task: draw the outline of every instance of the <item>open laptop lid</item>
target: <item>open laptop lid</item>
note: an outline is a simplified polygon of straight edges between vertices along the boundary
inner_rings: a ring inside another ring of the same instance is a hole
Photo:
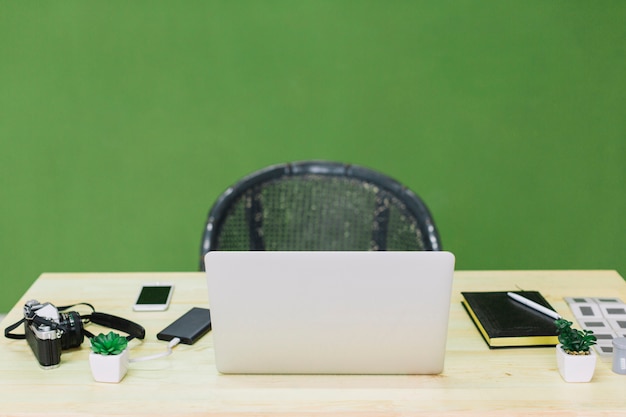
[[[448,252],[289,252],[258,251],[242,252],[214,251],[205,256],[216,365],[221,373],[374,374],[437,374],[443,370],[454,263],[454,256]]]

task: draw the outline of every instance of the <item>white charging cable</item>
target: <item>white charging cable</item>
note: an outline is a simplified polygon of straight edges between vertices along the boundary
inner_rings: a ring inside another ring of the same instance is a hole
[[[176,337],[175,337],[168,344],[166,352],[149,356],[146,356],[137,358],[133,358],[129,359],[129,362],[140,362],[145,361],[162,358],[171,355],[174,347],[180,343],[180,339]]]

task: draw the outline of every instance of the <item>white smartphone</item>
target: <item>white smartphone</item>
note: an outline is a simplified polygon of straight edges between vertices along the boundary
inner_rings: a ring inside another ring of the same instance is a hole
[[[174,285],[170,283],[147,283],[142,286],[133,308],[136,311],[163,311],[167,309],[170,303],[174,288]]]

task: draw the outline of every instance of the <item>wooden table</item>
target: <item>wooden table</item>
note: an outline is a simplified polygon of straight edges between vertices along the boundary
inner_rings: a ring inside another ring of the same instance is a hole
[[[626,377],[612,373],[610,361],[600,359],[592,382],[579,384],[564,383],[556,368],[554,348],[532,348],[489,350],[461,305],[460,291],[482,291],[518,289],[539,290],[564,317],[572,319],[571,312],[563,300],[564,296],[608,296],[626,299],[626,282],[614,271],[457,271],[454,280],[445,370],[438,376],[224,375],[215,372],[211,333],[192,346],[178,345],[170,357],[153,361],[132,363],[128,374],[120,384],[97,383],[92,380],[87,359],[89,342],[85,341],[80,349],[62,352],[61,367],[51,370],[41,370],[26,342],[0,338],[0,415],[57,415],[61,416],[92,415],[138,416],[255,415],[266,414],[299,415],[314,413],[333,415],[472,415],[481,416],[504,415],[540,415],[559,416],[626,415]],[[84,301],[92,303],[100,311],[122,316],[142,324],[148,330],[144,343],[133,342],[132,358],[164,351],[166,343],[156,340],[156,333],[193,306],[209,306],[204,273],[77,273],[73,274],[43,274],[2,321],[2,328],[20,319],[24,302],[33,298],[59,306]],[[172,304],[167,312],[132,312],[131,305],[142,282],[173,281],[176,286]],[[100,331],[91,324],[91,331]]]

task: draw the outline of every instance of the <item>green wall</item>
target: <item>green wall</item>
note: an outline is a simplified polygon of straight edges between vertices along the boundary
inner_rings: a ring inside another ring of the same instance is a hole
[[[626,276],[626,169],[626,1],[360,1],[300,1],[0,2],[0,229],[0,311],[7,311],[42,271],[191,271],[197,268],[197,252],[206,212],[219,193],[240,176],[272,163],[306,159],[328,159],[364,165],[386,172],[422,195],[434,214],[446,249],[456,252],[458,269],[615,269]]]

